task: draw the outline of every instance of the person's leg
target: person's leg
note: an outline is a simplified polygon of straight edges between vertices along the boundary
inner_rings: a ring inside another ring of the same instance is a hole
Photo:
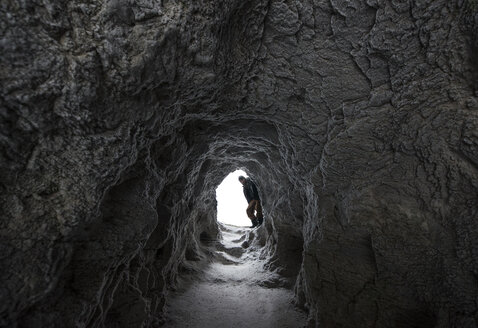
[[[255,220],[256,218],[256,216],[254,214],[254,210],[256,205],[256,201],[254,200],[252,200],[249,204],[246,210],[247,215],[251,220]]]
[[[263,220],[263,216],[262,209],[260,201],[256,201],[256,206],[255,211],[256,209],[258,222],[260,224],[262,224]]]
[[[246,210],[246,212],[248,216],[251,220],[252,224],[252,227],[254,227],[258,225],[258,221],[254,214],[254,210],[256,206],[255,200],[252,200],[249,204]]]

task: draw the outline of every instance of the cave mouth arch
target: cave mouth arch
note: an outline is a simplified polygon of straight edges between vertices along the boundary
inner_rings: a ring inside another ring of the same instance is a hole
[[[244,197],[242,189],[242,186],[238,180],[238,176],[243,176],[248,177],[247,173],[242,170],[237,169],[226,176],[218,186],[216,189],[217,211],[217,221],[221,223],[241,227],[250,226],[251,222],[246,214],[247,202]]]

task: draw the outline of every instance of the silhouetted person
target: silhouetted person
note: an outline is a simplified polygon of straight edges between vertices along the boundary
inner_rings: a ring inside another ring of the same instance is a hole
[[[252,224],[251,229],[263,223],[263,218],[262,209],[258,192],[257,188],[253,181],[249,178],[245,178],[244,176],[239,176],[239,180],[243,186],[244,195],[248,203],[248,208],[247,206],[246,212],[248,216],[251,220]],[[257,216],[253,213],[257,211]]]

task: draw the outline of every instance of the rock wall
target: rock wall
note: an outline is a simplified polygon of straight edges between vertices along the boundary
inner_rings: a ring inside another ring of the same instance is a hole
[[[200,270],[208,255],[205,244],[217,236],[214,189],[228,172],[242,167],[259,182],[266,212],[268,239],[264,254],[270,257],[270,266],[295,281],[297,303],[309,310],[309,326],[378,327],[473,327],[477,325],[478,226],[478,110],[477,13],[475,1],[290,0],[252,1],[156,1],[152,0],[70,1],[6,1],[0,5],[1,128],[0,313],[0,326],[11,327],[113,327],[158,326],[167,292],[182,271]]]

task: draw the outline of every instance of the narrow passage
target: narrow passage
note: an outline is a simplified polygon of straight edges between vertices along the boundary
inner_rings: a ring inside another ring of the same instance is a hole
[[[260,231],[220,224],[222,239],[214,246],[215,260],[209,264],[203,273],[193,278],[185,289],[174,293],[168,300],[166,306],[167,321],[164,327],[253,327],[257,328],[268,327],[304,327],[306,322],[306,315],[292,305],[293,294],[291,290],[279,286],[284,285],[280,276],[263,268],[264,260],[259,258],[260,250],[256,242]],[[244,242],[250,246],[246,249],[241,246]]]

